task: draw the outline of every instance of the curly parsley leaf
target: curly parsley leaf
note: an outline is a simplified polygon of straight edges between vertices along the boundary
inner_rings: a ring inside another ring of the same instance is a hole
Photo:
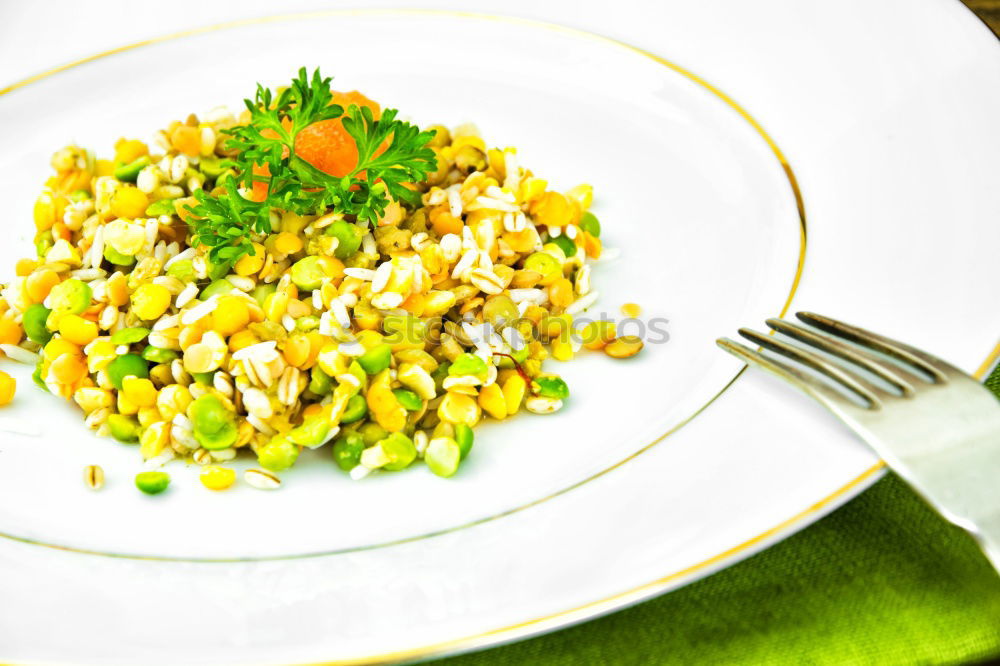
[[[197,192],[197,205],[189,208],[196,242],[208,246],[211,262],[230,265],[252,249],[249,233],[270,233],[269,212],[273,208],[310,216],[334,211],[353,216],[360,222],[375,223],[392,200],[418,206],[420,194],[406,185],[423,181],[437,166],[434,153],[427,145],[434,135],[397,118],[398,110],[386,109],[377,121],[370,108],[351,105],[347,111],[332,102],[331,79],[323,77],[317,68],[311,77],[303,67],[289,87],[276,93],[258,84],[254,100],[244,100],[251,117],[248,123],[228,129],[226,148],[236,154],[231,160],[238,177],[226,181],[224,191],[213,195]],[[339,178],[321,171],[295,153],[295,139],[300,132],[314,123],[339,117],[357,146],[358,162],[350,174]],[[249,191],[259,182],[266,186],[266,196],[261,203],[246,198],[238,191],[237,182]]]

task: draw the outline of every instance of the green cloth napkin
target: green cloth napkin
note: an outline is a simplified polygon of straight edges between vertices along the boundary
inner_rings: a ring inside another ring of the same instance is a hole
[[[607,617],[513,645],[443,660],[441,666],[629,664],[964,664],[1000,658],[1000,579],[969,536],[941,519],[895,476],[889,474],[866,492],[812,526],[748,560],[674,592]],[[1000,397],[1000,371],[997,367],[985,384]]]

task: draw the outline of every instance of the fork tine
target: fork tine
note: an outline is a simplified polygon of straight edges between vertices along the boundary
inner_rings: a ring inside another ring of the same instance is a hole
[[[918,368],[933,377],[936,383],[943,383],[947,381],[947,376],[942,368],[955,372],[960,372],[949,364],[927,353],[898,341],[840,321],[811,312],[797,312],[796,317],[800,320],[830,334],[849,340],[863,346],[883,353]]]
[[[877,394],[885,392],[846,371],[816,354],[791,345],[783,341],[748,328],[740,328],[738,332],[743,337],[761,346],[805,365],[846,387],[869,403],[872,407],[881,407],[881,401]]]
[[[873,358],[859,352],[836,339],[829,336],[816,333],[797,324],[779,319],[771,318],[766,320],[766,324],[772,329],[806,344],[817,348],[863,368],[884,380],[902,392],[904,396],[912,396],[915,391],[908,372],[905,376],[899,370],[891,369]]]
[[[765,356],[759,352],[729,338],[719,338],[716,342],[719,347],[735,356],[749,365],[754,365],[775,375],[803,391],[827,407],[836,411],[865,409],[852,402],[842,395],[834,391],[814,378],[783,362]]]

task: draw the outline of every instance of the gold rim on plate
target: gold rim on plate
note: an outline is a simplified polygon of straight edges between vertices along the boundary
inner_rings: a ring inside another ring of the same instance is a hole
[[[682,67],[650,52],[618,40],[561,25],[513,17],[444,10],[332,10],[280,15],[234,21],[170,34],[107,50],[29,77],[0,90],[0,96],[52,76],[105,57],[172,40],[258,24],[334,16],[404,15],[437,16],[483,20],[544,29],[593,40],[643,56],[671,70],[710,93],[735,112],[762,138],[780,165],[794,197],[799,221],[799,251],[789,290],[778,316],[783,317],[790,307],[803,273],[807,247],[806,217],[804,203],[794,172],[777,144],[756,120],[730,96],[706,80]],[[278,561],[331,556],[397,546],[448,534],[506,517],[537,506],[563,495],[605,475],[644,453],[687,424],[727,391],[746,369],[742,367],[722,388],[697,409],[651,441],[612,465],[545,496],[482,518],[421,534],[358,546],[295,554],[247,557],[195,557],[148,555],[107,551],[54,543],[36,538],[0,532],[0,538],[71,552],[115,558],[157,561],[231,563],[257,561]]]

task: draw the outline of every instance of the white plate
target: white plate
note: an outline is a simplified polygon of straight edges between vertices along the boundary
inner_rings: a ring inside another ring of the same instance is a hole
[[[1000,234],[979,221],[999,208],[994,194],[971,187],[996,160],[994,132],[968,151],[970,124],[934,126],[941,145],[914,146],[908,172],[874,149],[854,168],[881,176],[880,189],[858,190],[837,159],[868,132],[881,137],[880,117],[856,116],[849,135],[832,126],[812,137],[794,122],[783,126],[801,159],[788,168],[778,144],[735,101],[691,72],[610,40],[554,26],[447,13],[336,12],[236,26],[138,48],[29,84],[0,99],[0,112],[21,122],[0,124],[0,195],[9,205],[14,242],[0,250],[2,266],[26,252],[30,206],[52,150],[70,139],[105,152],[117,135],[144,135],[169,120],[222,103],[235,105],[257,81],[279,84],[299,65],[322,65],[342,88],[358,88],[423,123],[476,121],[491,144],[518,145],[523,162],[561,188],[585,181],[595,184],[606,244],[621,248],[622,258],[597,270],[598,310],[614,314],[626,300],[645,305],[645,318],[665,318],[669,339],[628,364],[594,356],[558,366],[574,390],[568,409],[555,416],[521,418],[480,429],[474,454],[457,478],[443,482],[420,468],[352,483],[334,470],[324,450],[288,475],[280,493],[260,493],[247,488],[211,495],[179,464],[169,494],[147,499],[129,486],[139,460],[134,449],[86,435],[74,410],[32,390],[24,371],[17,405],[4,414],[38,423],[42,438],[7,437],[0,452],[0,534],[0,588],[18,611],[0,615],[0,658],[12,660],[282,663],[372,657],[401,658],[495,642],[581,619],[663,591],[733,561],[827,510],[876,478],[880,463],[803,401],[758,378],[736,377],[740,367],[714,349],[713,338],[786,309],[801,277],[810,307],[838,312],[935,349],[960,344],[949,356],[973,370],[988,353],[999,318],[982,305],[997,295],[986,261]],[[84,490],[79,473],[90,462],[104,465],[110,485],[98,494]],[[59,636],[42,639],[36,629],[57,604],[72,621]],[[908,106],[889,125],[902,136],[926,129]],[[792,436],[812,418],[826,435],[806,447]],[[921,87],[900,85],[898,103],[924,99]],[[913,328],[922,309],[942,318]],[[944,168],[954,154],[976,169]],[[904,231],[907,251],[888,251]],[[161,628],[175,625],[184,617],[181,638]],[[802,205],[808,213],[809,244],[805,245]],[[955,211],[944,229],[935,214]],[[420,66],[399,71],[418,52]],[[933,257],[932,269],[908,273]],[[376,37],[383,49],[363,51]],[[249,52],[245,44],[275,45]]]

